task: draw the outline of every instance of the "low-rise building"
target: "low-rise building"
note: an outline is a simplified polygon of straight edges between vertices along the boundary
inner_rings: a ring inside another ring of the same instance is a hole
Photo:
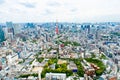
[[[72,70],[73,72],[77,72],[78,70],[76,64],[74,62],[70,62],[68,66],[67,65],[68,70]]]
[[[66,80],[66,74],[62,73],[46,73],[46,80]]]

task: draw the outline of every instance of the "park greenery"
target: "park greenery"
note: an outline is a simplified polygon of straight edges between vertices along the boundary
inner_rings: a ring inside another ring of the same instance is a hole
[[[36,60],[40,63],[45,59],[43,58],[36,58]]]
[[[34,73],[32,74],[22,74],[17,78],[28,78],[30,76],[38,77],[38,73]]]
[[[30,63],[31,65],[34,60],[33,58],[33,60],[29,62],[29,65]]]
[[[41,74],[41,77],[44,78],[46,73],[51,73],[49,72],[54,73],[64,73],[68,76],[66,77],[73,75],[73,72],[72,70],[68,70],[67,67],[68,63],[58,64],[57,65],[58,59],[56,58],[53,58],[49,59],[46,65],[45,65]],[[98,70],[96,70],[96,75],[99,76],[105,71],[105,67],[103,63],[99,60],[94,58],[95,56],[95,54],[92,54],[92,58],[85,58],[86,61],[90,63],[93,63],[99,67],[101,68]],[[76,65],[78,70],[76,71],[78,72],[74,72],[76,74],[81,77],[85,76],[84,75],[84,69],[81,63],[82,59],[83,58],[79,59],[63,59],[61,60],[73,61]],[[80,45],[80,44],[76,42],[66,41],[59,41],[65,45],[65,46],[69,44],[73,45],[73,44],[77,46]],[[45,58],[39,58],[39,55],[43,53],[42,52],[38,52],[35,56],[35,59],[39,62],[41,63],[44,59]],[[23,74],[18,77],[27,78],[28,76],[32,76],[36,77],[39,75],[36,73],[32,74]],[[102,54],[100,57],[100,59],[105,59],[106,57],[106,56]],[[55,69],[52,69],[50,66],[52,65],[55,64]],[[34,60],[34,59],[30,62],[31,65],[32,63]],[[49,48],[48,51],[49,52],[52,48]],[[18,62],[21,63],[22,63],[26,60],[21,61],[23,62]]]
[[[81,77],[85,76],[84,75],[84,71],[83,67],[81,63],[82,59],[70,59],[70,61],[74,61],[74,62],[76,65],[78,69],[77,74]]]
[[[107,59],[107,57],[103,54],[101,54],[100,59]]]
[[[91,58],[95,58],[97,56],[93,53],[91,53]]]
[[[105,71],[105,65],[102,63],[103,62],[97,59],[90,58],[86,58],[85,60],[90,63],[93,63],[99,67],[101,68],[97,70],[96,71],[96,75],[99,76]]]
[[[47,64],[45,65],[43,70],[41,74],[41,77],[44,78],[46,73],[51,73],[49,72],[54,73],[64,73],[68,76],[66,77],[73,75],[73,74],[72,70],[67,70],[67,67],[68,63],[58,64],[57,65],[58,59],[54,58],[50,59],[49,59]],[[85,58],[86,61],[90,63],[93,63],[99,67],[101,68],[98,70],[96,70],[96,75],[99,76],[105,71],[105,66],[104,65],[100,60],[91,58]],[[77,72],[73,72],[76,74],[81,77],[85,76],[84,75],[84,69],[81,63],[82,59],[63,59],[61,60],[73,61],[76,65],[78,69]],[[28,76],[32,76],[36,77],[39,75],[37,73],[33,74],[23,74],[18,77],[27,78]],[[55,69],[50,68],[50,65],[52,65],[55,64]]]
[[[39,58],[39,55],[43,53],[42,52],[38,52],[35,56],[36,60],[40,63],[45,59],[43,58]]]
[[[45,64],[44,70],[43,70],[41,75],[42,77],[43,78],[44,78],[46,73],[51,73],[49,72],[56,73],[66,73],[67,77],[73,75],[73,74],[72,70],[67,70],[67,63],[61,64],[57,64],[57,61],[59,61],[55,58],[51,59],[50,59],[46,65]],[[75,73],[78,74],[79,76],[83,76],[84,74],[83,67],[81,63],[80,63],[82,59],[81,60],[79,59],[63,59],[66,60],[75,61],[73,62],[77,65],[78,71]],[[55,63],[55,69],[52,69],[47,66],[49,66]]]
[[[67,63],[61,64],[57,64],[57,61],[59,61],[55,58],[52,59],[51,58],[45,66],[43,71],[42,72],[41,77],[44,78],[46,73],[51,73],[49,72],[56,73],[66,73],[67,76],[69,76],[73,74],[72,70],[67,70]],[[55,69],[52,69],[48,67],[51,65],[54,64],[55,64]]]
[[[66,46],[70,45],[75,46],[80,46],[80,43],[73,41],[65,41],[59,40],[55,42],[57,43],[55,44],[60,44],[61,43],[65,45]]]
[[[46,51],[49,52],[54,48],[51,47]]]

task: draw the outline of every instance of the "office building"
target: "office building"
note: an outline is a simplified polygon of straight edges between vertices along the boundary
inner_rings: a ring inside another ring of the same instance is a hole
[[[8,28],[6,27],[3,28],[5,39],[9,38],[8,37]]]
[[[14,26],[12,22],[6,22],[6,27],[11,28],[15,27]]]
[[[0,42],[2,42],[6,39],[5,38],[4,32],[1,27],[0,28]]]
[[[14,34],[17,34],[21,32],[21,30],[22,26],[19,24],[14,24]]]
[[[8,29],[8,33],[15,35],[14,34],[14,24],[11,22],[6,22],[6,26]]]
[[[26,25],[25,23],[25,28],[35,28],[35,25],[32,23],[27,23]]]

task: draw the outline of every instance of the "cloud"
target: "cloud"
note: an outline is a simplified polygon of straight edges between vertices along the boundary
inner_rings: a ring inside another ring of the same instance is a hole
[[[58,2],[54,2],[56,1],[52,2],[48,2],[47,5],[53,7],[61,6],[62,5]]]
[[[2,4],[6,2],[4,0],[0,0],[0,4]]]
[[[79,9],[75,8],[70,9],[71,12],[75,12]]]
[[[53,12],[49,9],[45,9],[45,11],[44,15],[48,15],[53,14],[55,13]]]
[[[35,8],[35,4],[33,3],[19,3],[22,5],[28,8]]]
[[[0,4],[3,4],[1,5],[0,6],[0,22],[4,22],[9,20],[17,22],[24,22],[28,21],[43,22],[56,21],[54,20],[58,19],[58,21],[67,21],[65,22],[74,21],[78,22],[85,21],[105,21],[106,19],[112,21],[116,21],[120,20],[120,15],[116,15],[119,14],[120,14],[120,4],[119,6],[120,0],[0,0]],[[107,16],[108,14],[111,18],[109,18]]]

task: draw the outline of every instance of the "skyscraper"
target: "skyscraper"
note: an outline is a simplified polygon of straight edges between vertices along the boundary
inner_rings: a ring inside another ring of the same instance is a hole
[[[12,22],[6,22],[6,26],[9,28],[13,28],[14,26]]]
[[[8,32],[11,33],[13,33],[14,36],[14,26],[12,22],[6,22],[6,27],[8,28]]]
[[[6,27],[3,28],[5,39],[9,38],[8,37],[8,28]]]
[[[87,25],[88,33],[89,35],[90,33],[90,25]]]
[[[32,23],[28,23],[24,26],[27,28],[35,28],[35,25]]]
[[[46,41],[48,42],[49,40],[48,34],[45,34]]]
[[[16,34],[20,33],[22,26],[19,24],[14,24],[14,34]]]
[[[1,27],[0,28],[0,42],[4,41],[5,39],[4,31],[3,31]]]

